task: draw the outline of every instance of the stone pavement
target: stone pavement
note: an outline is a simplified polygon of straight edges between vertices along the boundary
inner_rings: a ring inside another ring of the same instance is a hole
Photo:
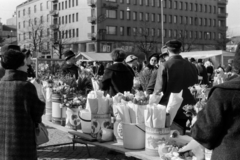
[[[41,147],[45,146],[49,146],[51,147],[41,148],[43,149],[38,149],[38,160],[133,160],[134,158],[125,157],[123,154],[112,152],[110,152],[110,150],[99,147],[89,145],[89,148],[91,155],[89,158],[87,150],[85,146],[85,145],[80,144],[76,144],[75,146],[75,150],[73,150],[72,145],[52,146],[50,145],[62,144],[63,143],[70,143],[71,139],[68,137],[68,133],[54,128],[47,125],[47,128],[49,133],[49,137],[50,141],[47,143],[40,146]]]

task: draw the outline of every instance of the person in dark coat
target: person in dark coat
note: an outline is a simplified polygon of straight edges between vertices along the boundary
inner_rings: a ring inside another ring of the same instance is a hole
[[[20,51],[20,47],[16,45],[7,44],[5,45],[1,48],[1,55],[2,55],[6,52],[11,49],[15,50]],[[5,74],[5,70],[1,65],[0,63],[0,80]]]
[[[126,55],[124,50],[120,49],[116,49],[111,52],[111,55],[114,62],[114,64],[110,66],[105,70],[100,86],[101,90],[105,91],[105,93],[110,95],[111,97],[116,95],[118,93],[124,93],[124,91],[131,91],[131,90],[133,86],[133,81],[134,77],[128,67],[124,64],[123,63],[124,60]]]
[[[181,108],[187,104],[192,105],[190,104],[195,104],[196,102],[193,96],[188,88],[198,83],[198,78],[197,71],[194,65],[188,61],[187,61],[181,57],[183,56],[180,55],[182,43],[177,40],[171,40],[166,43],[168,49],[169,55],[169,59],[159,67],[158,71],[157,76],[156,84],[154,89],[154,93],[159,94],[157,93],[163,92],[163,96],[160,102],[160,104],[167,106],[169,98],[171,93],[178,93],[182,90],[183,90],[182,97],[183,97],[183,101],[178,111],[174,120],[174,122],[175,122],[182,127],[183,131],[186,129],[186,123],[188,119],[184,113],[184,110]]]
[[[99,62],[98,71],[97,69],[97,74],[98,76],[102,76],[104,73],[104,69],[105,69],[103,64],[101,63],[103,62]]]
[[[31,83],[27,81],[27,68],[25,56],[22,52],[10,49],[2,55],[1,63],[3,67],[6,71],[4,76],[0,82],[0,138],[0,160],[37,160],[37,155],[35,130],[37,125],[41,122],[41,118],[44,112],[45,103],[41,101],[38,97],[37,92],[35,86]]]
[[[29,79],[30,78],[35,78],[36,76],[31,64],[32,64],[32,56],[31,51],[26,49],[22,49],[21,52],[24,53],[27,61],[28,70],[27,71]]]
[[[236,78],[229,81],[213,87],[210,92],[207,104],[203,109],[203,110],[199,112],[197,116],[197,120],[193,126],[192,131],[192,137],[199,143],[208,149],[213,150],[211,160],[236,160],[240,159],[240,123],[240,77],[236,77]],[[240,75],[240,51],[238,48],[234,58],[233,67],[237,74]]]
[[[156,82],[158,70],[155,70],[151,76],[151,77],[148,84],[146,91],[147,94],[149,95],[153,93],[154,91],[154,89]],[[165,45],[161,48],[161,52],[162,52],[159,56],[159,67],[161,67],[161,64],[167,61],[169,57],[169,52],[168,54],[167,46]]]
[[[228,72],[232,72],[232,67],[233,59],[229,59],[228,61],[228,65],[225,70],[225,72],[230,73]]]
[[[201,77],[200,84],[203,84],[208,85],[209,84],[207,71],[204,65],[203,64],[203,60],[202,59],[198,59],[198,62],[196,66],[198,71],[198,75]]]
[[[63,75],[69,75],[73,77],[75,77],[75,79],[78,79],[79,73],[79,68],[75,65],[76,61],[74,52],[70,50],[68,50],[64,52],[65,61],[62,66],[62,69]]]

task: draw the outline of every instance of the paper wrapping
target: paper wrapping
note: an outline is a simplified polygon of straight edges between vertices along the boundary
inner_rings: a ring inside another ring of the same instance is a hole
[[[146,110],[144,112],[145,121],[145,125],[148,127],[153,128],[152,115],[152,107],[150,107],[148,106]]]
[[[45,102],[45,99],[47,102],[51,101],[51,96],[50,94],[50,98],[46,99],[47,97],[46,96],[45,91],[43,91],[43,85],[42,85],[35,80],[37,79],[33,79],[31,82],[35,87],[36,88],[38,97],[40,100]]]
[[[162,91],[159,95],[157,94],[151,94],[149,97],[149,104],[159,104],[160,101],[163,95]]]
[[[178,93],[171,93],[171,95],[170,95],[167,107],[166,112],[170,114],[171,120],[170,118],[170,123],[171,125],[175,117],[177,112],[181,105],[183,100],[182,95],[182,91]]]
[[[136,109],[134,108],[136,108],[134,103],[130,102],[128,102],[127,105],[128,109],[129,107],[130,122],[131,123],[136,123]]]
[[[101,97],[97,99],[98,103],[98,109],[97,114],[108,114],[109,112],[110,107],[109,106],[109,102],[108,98],[104,97]]]
[[[97,114],[98,110],[98,100],[95,92],[93,91],[92,91],[87,95],[87,99],[86,108],[88,110],[93,114]]]
[[[92,80],[91,78],[92,84],[94,91],[98,91],[99,89],[99,85],[97,81],[92,78]]]
[[[153,109],[152,116],[152,118],[153,128],[165,128],[166,116],[166,107],[162,105],[154,105],[152,109]]]
[[[144,111],[146,110],[147,106],[145,105],[140,105],[134,104],[134,110],[136,114],[136,123],[139,124],[144,124],[145,120],[144,119]]]

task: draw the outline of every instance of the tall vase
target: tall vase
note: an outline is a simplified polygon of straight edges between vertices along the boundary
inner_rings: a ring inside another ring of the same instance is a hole
[[[71,129],[76,130],[78,125],[80,125],[80,119],[78,115],[79,111],[78,108],[67,108],[66,111],[66,115],[67,115],[66,119],[66,123],[65,127]]]
[[[61,95],[59,94],[54,94],[56,93],[52,94],[52,121],[55,125],[56,124],[64,126],[65,125],[66,117],[66,107],[62,107],[61,100]]]

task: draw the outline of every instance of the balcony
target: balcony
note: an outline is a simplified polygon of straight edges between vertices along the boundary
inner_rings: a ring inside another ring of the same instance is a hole
[[[48,13],[52,16],[58,16],[59,12],[58,10],[52,10]]]
[[[88,5],[92,7],[95,7],[97,3],[97,0],[87,0]]]
[[[53,30],[58,30],[59,29],[59,25],[57,24],[54,24],[50,25],[50,28]]]
[[[58,0],[48,0],[53,3],[58,3]]]
[[[97,19],[95,16],[90,16],[92,17],[87,17],[88,22],[94,24],[96,23]]]
[[[222,31],[227,31],[228,30],[228,26],[218,26],[218,29]]]
[[[88,33],[88,38],[92,40],[96,40],[97,38],[97,34],[95,33]]]
[[[219,4],[227,5],[228,4],[228,0],[216,0],[218,1],[218,5]]]
[[[218,13],[218,17],[227,18],[228,17],[228,13]]]

